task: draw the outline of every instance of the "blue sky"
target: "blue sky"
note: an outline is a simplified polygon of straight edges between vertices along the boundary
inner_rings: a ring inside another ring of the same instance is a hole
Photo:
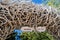
[[[43,3],[42,2],[42,0],[32,0],[32,2],[39,4]]]
[[[37,4],[41,4],[45,1],[47,0],[32,0],[33,3]]]

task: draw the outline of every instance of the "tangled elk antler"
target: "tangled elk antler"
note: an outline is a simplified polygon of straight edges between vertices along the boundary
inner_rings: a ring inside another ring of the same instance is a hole
[[[15,29],[21,28],[23,26],[36,27],[42,26],[46,26],[47,30],[47,31],[56,36],[60,36],[59,29],[60,31],[59,27],[60,29],[60,18],[57,13],[56,11],[48,9],[49,8],[45,8],[42,6],[37,6],[31,3],[22,3],[18,5],[16,4],[15,4],[12,6],[13,5],[7,6],[8,5],[4,6],[5,5],[0,5],[0,40],[6,39],[7,35],[10,35],[8,34],[13,33],[11,32]]]

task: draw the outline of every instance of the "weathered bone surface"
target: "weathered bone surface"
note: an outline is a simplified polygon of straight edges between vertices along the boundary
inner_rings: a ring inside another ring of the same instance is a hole
[[[2,40],[6,39],[7,35],[11,34],[12,33],[14,29],[19,29],[24,26],[35,27],[43,26],[41,27],[45,26],[47,29],[47,31],[56,36],[60,36],[60,30],[59,32],[60,28],[60,17],[59,17],[57,12],[53,10],[45,8],[42,6],[35,5],[30,3],[26,4],[28,3],[22,3],[18,5],[17,4],[13,4],[9,6],[5,5],[7,6],[3,5],[0,4],[0,40]],[[50,12],[50,10],[51,10],[51,11]]]

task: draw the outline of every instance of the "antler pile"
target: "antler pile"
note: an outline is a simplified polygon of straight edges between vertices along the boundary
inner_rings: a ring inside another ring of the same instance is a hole
[[[57,13],[57,12],[53,10],[49,11],[51,10],[42,6],[35,5],[31,3],[22,3],[18,5],[17,4],[13,4],[9,6],[8,5],[4,6],[5,5],[0,4],[0,40],[6,39],[7,35],[10,35],[8,34],[13,33],[11,32],[15,29],[19,29],[24,26],[35,27],[43,26],[41,27],[45,26],[47,29],[47,31],[56,36],[60,36],[60,30],[59,32],[60,28],[59,30],[60,26],[60,18]]]

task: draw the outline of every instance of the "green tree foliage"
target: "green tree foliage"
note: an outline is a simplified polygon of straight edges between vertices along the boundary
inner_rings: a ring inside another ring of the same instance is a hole
[[[54,7],[59,9],[60,7],[60,0],[48,0],[47,5]]]
[[[24,32],[20,35],[21,39],[22,40],[54,40],[53,36],[46,32],[40,32],[42,33],[38,32],[37,31],[37,35],[35,32]]]

